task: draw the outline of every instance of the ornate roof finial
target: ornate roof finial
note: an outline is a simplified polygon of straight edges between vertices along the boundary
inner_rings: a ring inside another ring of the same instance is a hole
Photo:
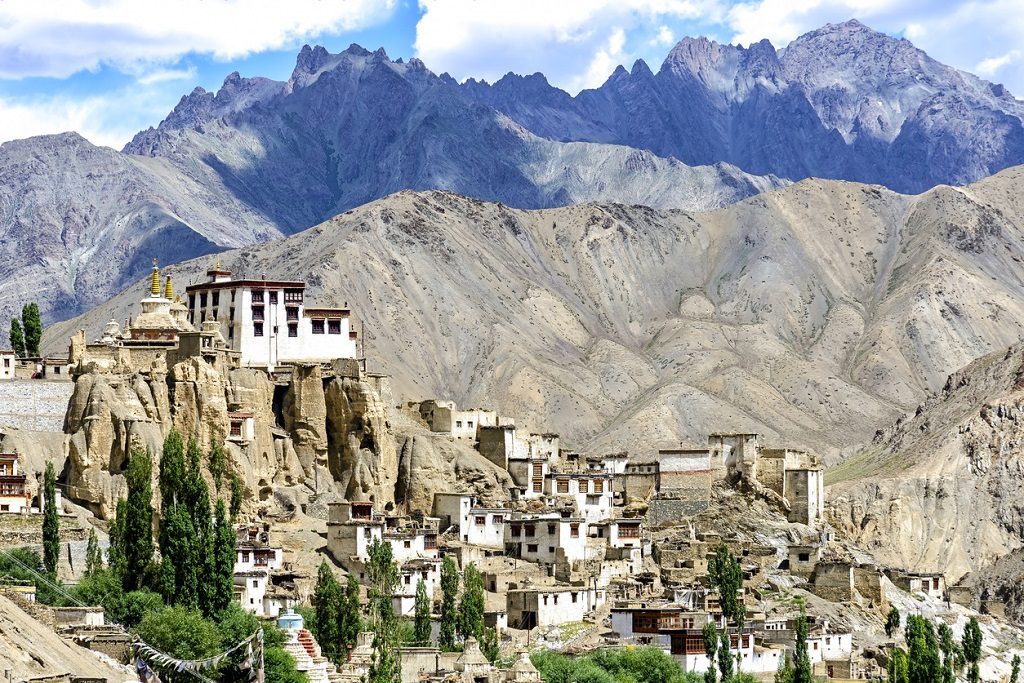
[[[215,270],[216,270],[220,271],[222,269],[221,262],[219,259],[215,262]]]
[[[169,299],[169,300],[173,299],[173,289],[171,276],[166,276],[164,291],[164,298]]]
[[[153,261],[153,266],[151,275],[150,292],[151,296],[159,297],[161,292],[160,281],[160,276],[157,259],[154,256]]]

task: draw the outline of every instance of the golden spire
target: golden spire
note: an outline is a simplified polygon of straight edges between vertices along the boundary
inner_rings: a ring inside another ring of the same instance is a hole
[[[221,263],[222,262],[218,259],[215,263],[214,269],[220,271],[222,268]]]
[[[157,259],[153,257],[153,266],[151,275],[150,292],[151,296],[159,297],[161,292],[160,281],[160,275],[158,267]]]
[[[168,275],[166,277],[164,289],[164,298],[169,299],[173,299],[173,289],[171,277]]]

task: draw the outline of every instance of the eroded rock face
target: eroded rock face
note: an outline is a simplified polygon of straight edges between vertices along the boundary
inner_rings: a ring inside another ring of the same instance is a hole
[[[395,487],[398,471],[398,460],[395,440],[388,418],[388,409],[376,391],[369,384],[350,378],[335,378],[326,383],[327,449],[329,471],[339,485],[338,489],[348,500],[359,501],[372,500],[382,506],[395,500]]]
[[[472,448],[454,441],[448,436],[424,434],[417,434],[404,437],[400,451],[396,497],[406,501],[410,510],[431,510],[434,494],[438,492],[454,492],[475,494],[486,500],[494,496],[505,497],[514,483],[507,471],[493,464]]]
[[[398,464],[396,442],[388,417],[388,407],[374,384],[355,377],[324,377],[318,364],[294,367],[291,382],[276,381],[264,372],[251,369],[234,369],[226,377],[200,358],[190,358],[165,371],[156,365],[150,372],[111,372],[94,366],[78,375],[66,416],[69,497],[90,506],[99,516],[109,519],[124,491],[124,472],[131,447],[147,448],[159,458],[163,440],[173,427],[186,437],[194,436],[205,454],[216,444],[223,444],[228,458],[228,473],[242,476],[250,506],[271,500],[279,489],[306,484],[312,491],[339,493],[352,500],[373,500],[383,508],[394,501]],[[252,412],[255,432],[252,440],[229,439],[229,410]]]

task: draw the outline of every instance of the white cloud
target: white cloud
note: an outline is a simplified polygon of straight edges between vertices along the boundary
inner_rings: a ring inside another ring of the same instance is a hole
[[[652,42],[653,45],[662,46],[671,46],[675,41],[673,31],[667,26],[663,25],[659,27],[658,33],[655,37]]]
[[[419,0],[423,15],[417,25],[415,48],[418,56],[432,69],[439,72],[447,71],[457,78],[475,77],[493,80],[508,72],[527,73],[542,71],[555,83],[572,91],[600,84],[618,63],[627,64],[650,46],[649,37],[670,23],[686,21],[705,21],[723,16],[719,0],[498,0]],[[639,31],[645,37],[635,40],[630,38]]]
[[[0,101],[0,127],[4,140],[19,139],[38,135],[51,134],[73,131],[77,132],[94,144],[120,149],[139,129],[111,122],[117,121],[116,114],[121,107],[123,99],[104,96],[97,96],[78,100],[62,97],[47,97]]]
[[[357,29],[389,18],[398,0],[211,0],[176,0],[169,2],[143,2],[136,0],[7,0],[0,2],[0,77],[15,78],[30,76],[66,77],[81,70],[95,70],[105,63],[129,72],[160,64],[172,63],[189,53],[208,54],[225,61],[327,34]]]
[[[984,59],[975,66],[975,72],[979,75],[987,78],[992,77],[1002,68],[1016,61],[1020,58],[1020,51],[1016,50],[1012,50],[997,57]]]
[[[142,85],[150,85],[169,81],[184,80],[194,80],[198,71],[193,66],[185,69],[163,69],[144,74],[137,79],[137,82]]]

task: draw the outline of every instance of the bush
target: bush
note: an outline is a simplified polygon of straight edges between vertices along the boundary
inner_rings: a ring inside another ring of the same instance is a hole
[[[533,653],[531,659],[546,683],[700,683],[703,679],[699,674],[685,673],[673,659],[662,650],[651,647],[640,647],[612,650],[602,650],[577,658],[570,658],[560,653],[545,650]]]

